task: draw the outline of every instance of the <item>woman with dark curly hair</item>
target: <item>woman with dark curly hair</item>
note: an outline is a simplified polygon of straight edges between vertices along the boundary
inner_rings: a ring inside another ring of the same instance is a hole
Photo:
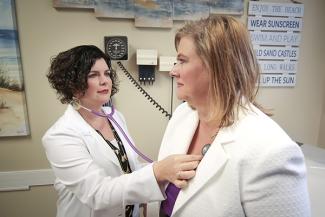
[[[137,155],[127,143],[126,139],[123,135],[123,131],[129,136],[124,118],[121,113],[115,111],[113,115],[116,122],[111,122],[105,115],[111,113],[110,108],[101,106],[109,101],[110,97],[117,92],[117,79],[116,72],[112,69],[109,57],[94,45],[82,45],[60,53],[53,59],[47,76],[51,85],[56,91],[60,100],[64,104],[69,104],[65,112],[45,134],[42,139],[46,154],[56,177],[54,187],[59,193],[57,215],[59,217],[92,217],[139,216],[139,204],[144,203],[163,200],[165,196],[161,190],[166,182],[171,182],[180,187],[186,186],[188,179],[193,177],[201,155],[174,155],[145,166],[138,161]]]

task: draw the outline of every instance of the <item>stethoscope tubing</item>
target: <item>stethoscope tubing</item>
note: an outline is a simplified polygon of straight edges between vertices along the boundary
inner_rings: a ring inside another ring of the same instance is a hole
[[[115,109],[113,105],[111,103],[111,112],[108,114],[101,114],[85,107],[84,106],[80,106],[83,108],[98,116],[105,117],[109,120],[113,122],[115,125],[123,135],[124,139],[125,138],[129,145],[133,150],[136,153],[143,159],[149,163],[151,163],[154,161],[152,160],[144,154],[137,148],[135,146],[131,141],[123,129],[113,117],[114,113],[115,113]]]
[[[150,158],[145,155],[135,147],[128,137],[125,132],[122,128],[113,117],[110,113],[107,117],[110,120],[115,123],[115,124],[123,135],[124,137],[127,141],[131,148],[142,158],[146,161],[150,163],[154,162]],[[113,107],[112,108],[113,110]]]

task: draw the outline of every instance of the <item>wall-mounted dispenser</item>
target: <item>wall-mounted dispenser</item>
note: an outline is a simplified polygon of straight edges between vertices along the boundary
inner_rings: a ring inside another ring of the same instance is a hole
[[[159,59],[159,71],[163,71],[170,72],[174,66],[177,62],[177,58],[174,56],[160,56]]]

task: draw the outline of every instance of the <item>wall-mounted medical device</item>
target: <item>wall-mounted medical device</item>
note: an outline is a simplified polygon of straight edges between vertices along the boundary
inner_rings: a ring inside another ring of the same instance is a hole
[[[163,114],[170,119],[172,114],[172,109],[171,109],[170,113],[164,108],[152,97],[150,95],[133,77],[130,72],[126,69],[122,63],[123,62],[118,61],[117,63],[120,68],[122,71],[134,86],[138,89],[140,93],[144,95],[144,97],[148,99],[148,101],[154,105],[156,109],[157,109]],[[172,96],[174,95],[171,95],[171,105],[172,107],[172,103],[173,99]]]
[[[105,36],[104,39],[105,51],[111,59],[112,60],[127,60],[128,58],[128,41],[126,36]]]
[[[155,80],[155,67],[158,63],[158,51],[153,49],[137,49],[136,54],[136,63],[139,68],[139,79],[140,83],[147,84],[147,83],[152,84]],[[128,60],[128,40],[126,36],[105,36],[104,39],[105,53],[113,60]],[[138,89],[141,94],[143,94],[154,107],[167,117],[170,119],[172,114],[172,109],[173,93],[171,93],[171,109],[170,113],[165,109],[144,89],[124,66],[121,61],[116,61],[117,64],[121,70],[134,86]],[[168,67],[172,67],[174,62],[174,57],[169,59],[159,61],[163,63],[164,70],[168,70]],[[107,106],[112,106],[112,101],[111,101],[104,105]],[[168,64],[168,60],[171,61]]]
[[[147,83],[152,84],[155,80],[155,66],[157,65],[158,57],[158,51],[154,49],[137,49],[136,56],[136,64],[138,65],[139,69],[139,79],[140,83],[146,84]]]

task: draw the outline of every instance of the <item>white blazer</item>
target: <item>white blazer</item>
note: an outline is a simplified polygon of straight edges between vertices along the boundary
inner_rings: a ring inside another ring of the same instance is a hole
[[[252,105],[245,113],[242,108],[239,113],[239,118],[234,125],[220,129],[210,148],[200,163],[196,171],[196,175],[189,183],[188,187],[180,191],[174,207],[172,216],[179,217],[196,217],[200,216],[229,217],[310,217],[310,208],[306,180],[306,170],[303,155],[298,145],[288,137],[286,133],[272,120]],[[160,159],[172,154],[183,154],[187,152],[199,121],[197,111],[191,109],[187,103],[183,103],[176,110],[166,129],[158,157]]]
[[[120,137],[125,147],[131,168],[134,172],[130,174],[124,174],[121,168],[118,160],[115,154],[106,142],[81,116],[73,107],[69,105],[65,113],[45,134],[42,139],[46,154],[56,177],[54,188],[58,191],[57,212],[57,217],[110,217],[125,216],[124,206],[131,204],[145,203],[153,201],[159,201],[165,199],[156,180],[153,172],[152,163],[140,169],[141,165],[137,159],[137,154],[131,149],[126,140],[118,128],[112,123]],[[123,116],[116,110],[113,117],[129,136]],[[135,205],[135,211],[133,216],[139,216],[138,209],[138,205]],[[110,112],[108,108],[105,108],[106,112]]]

